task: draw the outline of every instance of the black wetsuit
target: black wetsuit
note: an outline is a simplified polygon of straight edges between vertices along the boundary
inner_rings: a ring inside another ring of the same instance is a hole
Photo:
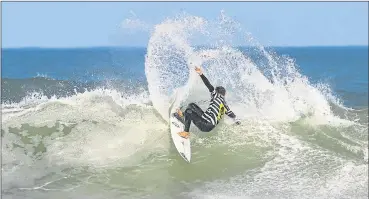
[[[185,126],[184,131],[189,132],[191,121],[203,132],[208,132],[212,130],[219,122],[222,118],[224,114],[225,114],[234,119],[236,116],[230,109],[226,103],[223,96],[217,93],[206,77],[204,75],[200,75],[201,78],[211,94],[211,99],[209,107],[205,112],[199,107],[194,103],[190,103],[184,113],[185,120],[184,122]]]

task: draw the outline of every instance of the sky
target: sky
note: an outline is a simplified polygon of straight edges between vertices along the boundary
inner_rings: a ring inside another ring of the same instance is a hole
[[[124,20],[132,16],[132,11],[139,19],[152,24],[157,24],[167,17],[173,16],[180,11],[184,11],[190,14],[206,18],[213,19],[219,16],[221,10],[225,11],[227,15],[236,20],[261,43],[273,46],[326,46],[349,45],[368,45],[368,2],[2,2],[2,48],[27,47],[78,47],[119,46],[124,40],[124,45],[135,46],[147,46],[149,32],[135,34],[128,37],[123,34],[120,26]]]

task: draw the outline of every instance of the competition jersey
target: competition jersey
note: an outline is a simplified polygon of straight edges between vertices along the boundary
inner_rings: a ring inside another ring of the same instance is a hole
[[[211,99],[209,107],[204,113],[201,117],[214,125],[218,124],[221,119],[223,118],[224,114],[226,114],[229,116],[235,115],[234,114],[227,105],[222,95],[218,94],[215,90],[211,92]]]
[[[229,117],[233,118],[237,117],[235,115],[230,109],[226,103],[224,97],[220,94],[216,92],[214,88],[203,74],[201,77],[205,84],[208,88],[211,94],[211,99],[210,104],[208,109],[203,113],[202,118],[209,122],[213,124],[214,126],[218,124],[221,119],[223,118],[224,114],[228,115]]]

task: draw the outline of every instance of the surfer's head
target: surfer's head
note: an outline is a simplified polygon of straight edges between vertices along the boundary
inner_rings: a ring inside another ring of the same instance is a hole
[[[221,86],[217,86],[215,89],[215,91],[223,96],[225,96],[226,92],[225,88]]]

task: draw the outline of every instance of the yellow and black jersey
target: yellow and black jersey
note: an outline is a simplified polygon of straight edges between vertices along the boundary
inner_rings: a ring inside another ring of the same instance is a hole
[[[207,78],[203,75],[201,75],[202,80],[209,90],[211,94],[211,100],[208,109],[203,113],[202,118],[211,123],[214,125],[217,125],[224,115],[225,114],[232,118],[235,118],[236,116],[230,109],[226,103],[224,98],[221,94],[217,93],[213,86],[210,83]]]

